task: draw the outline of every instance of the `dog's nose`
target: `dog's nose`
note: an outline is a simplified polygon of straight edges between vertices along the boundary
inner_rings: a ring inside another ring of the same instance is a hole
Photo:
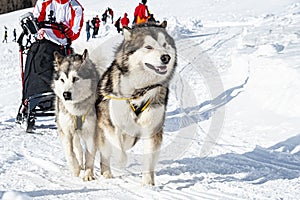
[[[171,58],[168,54],[165,54],[161,56],[161,60],[163,64],[168,64]]]
[[[71,92],[64,92],[63,95],[64,99],[67,100],[72,100],[72,97]]]

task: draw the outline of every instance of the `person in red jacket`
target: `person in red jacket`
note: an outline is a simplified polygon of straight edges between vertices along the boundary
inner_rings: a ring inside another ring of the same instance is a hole
[[[122,27],[128,27],[129,22],[130,22],[127,16],[129,15],[126,13],[124,13],[124,17],[121,19],[121,23]]]
[[[38,0],[34,8],[33,15],[37,20],[39,22],[46,21],[50,21],[50,17],[54,22],[59,23],[64,27],[65,34],[61,33],[61,31],[53,29],[45,28],[47,29],[41,28],[39,31],[41,37],[60,45],[67,45],[68,41],[67,40],[68,37],[72,41],[76,40],[79,37],[81,29],[83,25],[83,9],[77,0]]]
[[[101,22],[97,14],[96,17],[93,18],[91,22],[92,22],[93,27],[93,31],[92,38],[95,38],[96,35],[98,35],[99,28],[100,26],[100,22]]]
[[[140,4],[135,8],[134,17],[134,19],[133,23],[138,25],[139,24],[146,23],[148,18],[149,18],[149,13],[147,5],[146,7],[147,0],[142,0],[142,3],[138,3]]]

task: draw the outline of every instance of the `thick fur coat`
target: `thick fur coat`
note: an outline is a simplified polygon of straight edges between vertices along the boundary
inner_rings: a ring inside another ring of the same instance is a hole
[[[96,132],[97,122],[95,105],[97,85],[99,80],[99,75],[93,62],[89,59],[87,50],[85,50],[82,56],[77,54],[65,57],[61,56],[59,53],[55,52],[55,72],[52,87],[56,95],[55,105],[56,113],[56,120],[59,133],[65,152],[67,163],[71,171],[74,176],[79,176],[81,171],[84,170],[83,180],[89,181],[94,179],[94,162],[96,150],[96,141],[97,137]]]
[[[99,146],[101,158],[101,173],[107,178],[112,177],[110,166],[110,159],[112,155],[116,155],[121,163],[127,163],[126,151],[135,145],[138,140],[142,139],[144,144],[144,157],[142,183],[145,185],[154,185],[154,169],[157,162],[162,141],[164,120],[168,97],[168,87],[175,70],[177,60],[175,43],[172,37],[166,32],[166,21],[159,25],[147,24],[136,26],[132,29],[124,29],[124,40],[117,50],[115,59],[103,75],[99,83],[98,90],[97,110],[99,141]]]

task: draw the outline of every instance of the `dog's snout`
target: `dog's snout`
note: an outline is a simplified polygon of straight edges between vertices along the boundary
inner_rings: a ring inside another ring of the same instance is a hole
[[[171,58],[168,54],[165,54],[161,56],[161,60],[163,64],[168,64]]]
[[[72,100],[72,96],[71,92],[64,92],[63,95],[64,99],[67,100]]]

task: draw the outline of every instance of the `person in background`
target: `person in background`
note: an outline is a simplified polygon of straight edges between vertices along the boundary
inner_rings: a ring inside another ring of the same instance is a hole
[[[105,25],[107,21],[107,12],[108,12],[106,9],[105,11],[102,15],[102,19],[103,25]]]
[[[3,39],[2,43],[6,42],[7,44],[7,39],[8,35],[7,32],[7,28],[5,27],[4,35],[4,39]]]
[[[139,25],[138,24],[146,23],[149,17],[149,11],[147,5],[146,7],[147,0],[142,0],[142,3],[138,3],[140,4],[135,8],[134,16],[134,19],[133,24]]]
[[[112,22],[113,25],[113,23],[114,19],[113,21],[114,16],[114,12],[113,11],[109,6],[107,10],[111,18]]]
[[[90,37],[90,30],[91,28],[90,21],[89,19],[86,23],[86,29],[87,39],[87,43],[89,41]]]
[[[13,38],[14,36],[13,42],[16,42],[16,36],[17,38],[16,29],[14,27],[13,34]]]
[[[98,33],[100,26],[100,20],[97,14],[96,17],[95,16],[92,20],[93,29],[93,33],[92,38],[95,38]]]
[[[121,29],[120,25],[121,17],[119,17],[117,21],[114,23],[116,24],[114,24],[117,29],[118,33],[120,33],[122,29]]]
[[[123,28],[125,27],[129,27],[128,26],[130,22],[127,16],[129,15],[126,13],[124,13],[124,16],[121,20],[121,24]]]

